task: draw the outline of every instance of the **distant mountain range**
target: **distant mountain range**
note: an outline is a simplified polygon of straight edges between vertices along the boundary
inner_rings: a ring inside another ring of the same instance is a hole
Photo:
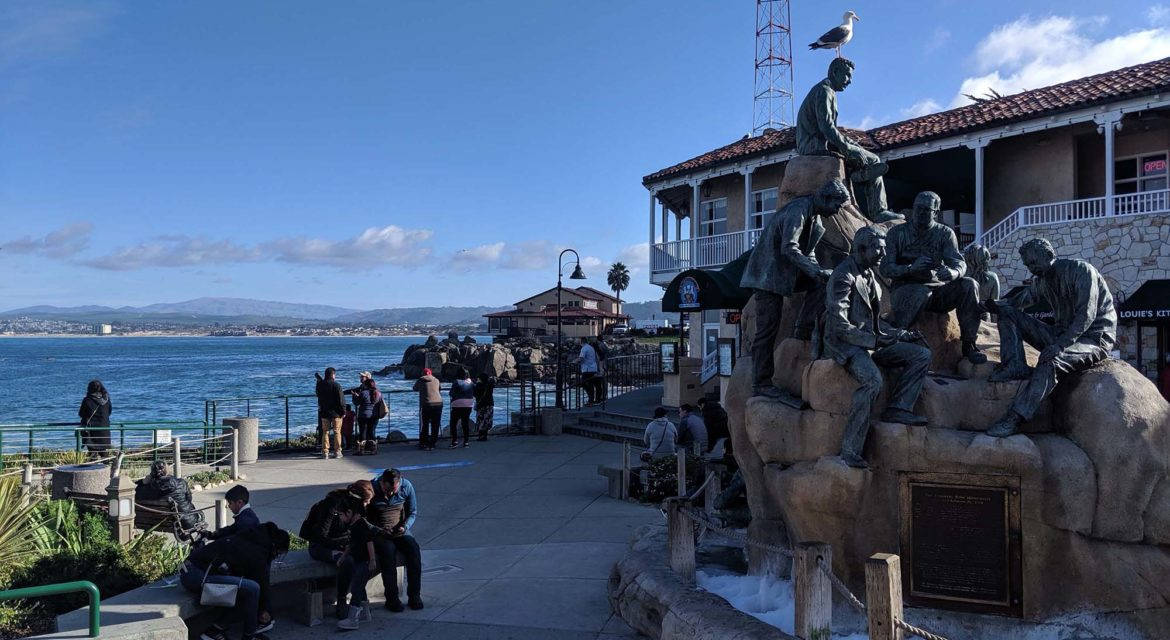
[[[261,324],[284,325],[313,324],[376,325],[432,325],[447,326],[484,323],[483,314],[513,308],[484,306],[464,307],[421,307],[362,310],[324,305],[302,304],[229,297],[205,297],[180,302],[154,304],[138,307],[128,306],[114,307],[91,305],[64,307],[41,305],[0,312],[0,319],[21,317],[42,320],[62,320],[99,323],[133,323],[154,322],[180,324]],[[635,321],[650,319],[653,314],[661,318],[660,302],[623,303],[623,308]]]

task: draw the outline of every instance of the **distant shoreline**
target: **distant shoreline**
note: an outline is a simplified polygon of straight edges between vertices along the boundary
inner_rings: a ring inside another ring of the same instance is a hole
[[[38,339],[42,338],[51,339],[60,338],[83,339],[87,338],[106,339],[129,338],[214,338],[218,339],[229,338],[359,338],[428,338],[427,334],[396,334],[392,335],[380,334],[348,335],[281,335],[271,334],[232,336],[214,336],[206,334],[141,333],[143,334],[112,334],[108,335],[64,334],[6,334],[0,335],[0,339],[16,338],[27,339],[34,338]]]

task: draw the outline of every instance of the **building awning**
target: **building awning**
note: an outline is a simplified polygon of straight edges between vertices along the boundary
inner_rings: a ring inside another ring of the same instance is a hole
[[[662,312],[692,312],[719,309],[742,309],[750,297],[752,291],[740,288],[739,284],[745,265],[752,252],[748,251],[719,270],[697,269],[689,269],[681,272],[667,285],[662,301]]]
[[[1119,317],[1123,320],[1146,321],[1170,321],[1170,279],[1147,280],[1137,290],[1118,306]]]

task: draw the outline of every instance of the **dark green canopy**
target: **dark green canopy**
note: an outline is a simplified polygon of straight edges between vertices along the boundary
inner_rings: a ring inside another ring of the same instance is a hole
[[[699,269],[689,269],[679,273],[666,288],[662,301],[662,312],[691,312],[718,309],[742,309],[750,297],[752,292],[739,286],[743,271],[752,251],[748,251],[719,270]]]

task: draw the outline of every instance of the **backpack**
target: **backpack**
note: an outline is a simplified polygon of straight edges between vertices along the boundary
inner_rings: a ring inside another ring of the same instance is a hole
[[[378,391],[378,399],[375,408],[375,414],[378,419],[385,418],[389,412],[385,397]]]
[[[314,504],[310,509],[305,519],[302,523],[297,534],[302,538],[311,541],[316,537],[315,531],[319,529],[320,524],[329,516],[333,509],[333,500],[327,498]]]

